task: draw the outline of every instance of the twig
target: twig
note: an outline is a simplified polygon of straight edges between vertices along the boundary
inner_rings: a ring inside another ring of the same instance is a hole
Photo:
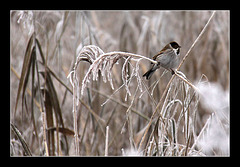
[[[76,93],[77,95],[76,90],[76,79],[75,79],[76,77],[74,72],[73,77],[74,78],[73,81],[72,85],[73,87],[73,114],[74,126],[74,130],[75,136],[74,134],[75,142],[75,155],[78,155],[79,153],[79,145],[78,138],[77,123],[77,112],[76,108],[77,104],[76,105],[77,100],[76,95],[77,97]]]
[[[118,100],[117,99],[105,94],[104,93],[99,91],[94,88],[91,88],[91,90],[95,92],[100,94],[101,96],[105,97],[110,100],[128,109],[129,107],[127,104],[122,102]],[[136,114],[149,121],[150,120],[147,116],[142,113],[137,111],[135,108],[131,108],[131,111]]]
[[[140,55],[127,52],[113,51],[115,52],[110,52],[106,53],[103,55],[101,56],[108,56],[114,54],[122,55],[123,56],[127,56],[141,58],[145,59],[155,64],[159,63],[158,62],[153,60],[153,59],[148,58],[144,56]],[[99,59],[101,57],[100,55]]]
[[[208,26],[216,11],[213,11],[213,12],[208,21],[198,36],[188,51],[182,60],[177,69],[178,71],[188,56],[192,49],[198,41],[202,35],[205,31],[207,26]]]
[[[190,48],[182,60],[177,69],[175,75],[176,75],[189,85],[198,92],[200,92],[198,88],[196,87],[190,82],[181,76],[179,75],[178,71],[186,59],[189,55],[189,54],[202,35],[205,31],[210,22],[214,15],[216,11],[213,11],[213,12],[208,21],[198,36],[191,46]]]
[[[46,122],[45,118],[46,120],[45,116],[45,112],[42,111],[41,113],[42,115],[43,129],[43,139],[46,153],[46,156],[49,156],[48,147],[47,143],[46,128]]]
[[[109,130],[109,126],[106,126],[106,133],[105,146],[105,156],[108,156],[108,144]]]
[[[176,71],[175,74],[176,75],[186,83],[192,87],[195,91],[200,92],[198,88],[195,86],[188,80],[181,75],[179,75],[180,73],[180,71]]]

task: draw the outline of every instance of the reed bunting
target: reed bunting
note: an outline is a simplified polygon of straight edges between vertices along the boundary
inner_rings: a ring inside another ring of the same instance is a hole
[[[176,68],[179,63],[180,48],[182,47],[176,42],[174,41],[166,45],[158,54],[153,57],[153,60],[157,61],[159,63],[157,64],[150,63],[154,65],[152,65],[151,69],[148,70],[143,76],[144,78],[145,76],[147,80],[149,80],[154,72],[159,68],[162,67],[168,70],[171,70],[173,75],[176,72],[172,69],[175,68]]]

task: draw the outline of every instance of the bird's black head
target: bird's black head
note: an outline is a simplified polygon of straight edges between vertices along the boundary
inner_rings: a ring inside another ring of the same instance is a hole
[[[180,48],[182,47],[176,42],[174,41],[172,42],[170,42],[171,47],[175,49]]]

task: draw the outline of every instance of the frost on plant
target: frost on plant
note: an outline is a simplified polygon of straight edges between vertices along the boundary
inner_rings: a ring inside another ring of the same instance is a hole
[[[28,30],[28,33],[29,35],[32,34],[33,30],[34,32],[33,19],[33,12],[31,11],[20,11],[19,10],[18,15],[19,16],[17,22],[18,24],[22,23],[23,27],[23,28]]]
[[[229,125],[229,92],[223,90],[221,86],[219,84],[215,83],[210,83],[208,84],[199,84],[198,87],[201,93],[201,97],[200,99],[203,105],[203,107],[211,111],[213,113],[212,114],[207,121],[205,130],[198,141],[198,146],[200,146],[205,153],[209,155],[210,154],[215,151],[219,151],[224,155],[229,155],[229,140],[230,136]]]
[[[120,58],[123,58],[125,61],[122,67],[122,75],[123,85],[124,85],[128,95],[131,96],[131,93],[129,89],[129,84],[134,76],[135,78],[136,76],[137,80],[139,89],[142,91],[142,87],[141,80],[139,73],[139,61],[142,59],[146,59],[151,61],[155,63],[154,61],[143,56],[135,54],[124,52],[115,52],[117,51],[105,53],[98,47],[93,45],[90,45],[83,47],[80,52],[75,63],[73,70],[70,74],[75,76],[76,77],[75,73],[78,65],[80,61],[86,61],[90,63],[91,64],[89,68],[82,81],[81,94],[82,96],[87,85],[87,83],[90,83],[91,77],[93,81],[97,81],[99,72],[100,71],[102,77],[105,84],[108,80],[110,84],[112,89],[114,89],[112,77],[112,72],[113,65],[117,63]],[[129,67],[128,64],[133,68],[132,72],[130,76],[128,74]],[[131,60],[136,62],[134,66],[131,62]],[[73,79],[71,78],[70,77],[71,84]]]
[[[137,150],[133,149],[128,149],[125,151],[122,147],[121,152],[122,150],[122,156],[143,156],[143,155],[140,151],[140,154]]]

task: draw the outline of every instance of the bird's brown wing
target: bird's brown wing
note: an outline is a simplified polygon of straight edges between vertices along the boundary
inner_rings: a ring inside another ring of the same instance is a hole
[[[151,59],[156,60],[157,56],[161,55],[163,52],[161,50],[159,53],[152,57],[154,58]]]
[[[156,60],[157,56],[162,54],[166,52],[167,50],[168,52],[169,46],[170,45],[166,45],[159,53],[158,51],[158,55],[157,53],[153,58],[153,60]]]

